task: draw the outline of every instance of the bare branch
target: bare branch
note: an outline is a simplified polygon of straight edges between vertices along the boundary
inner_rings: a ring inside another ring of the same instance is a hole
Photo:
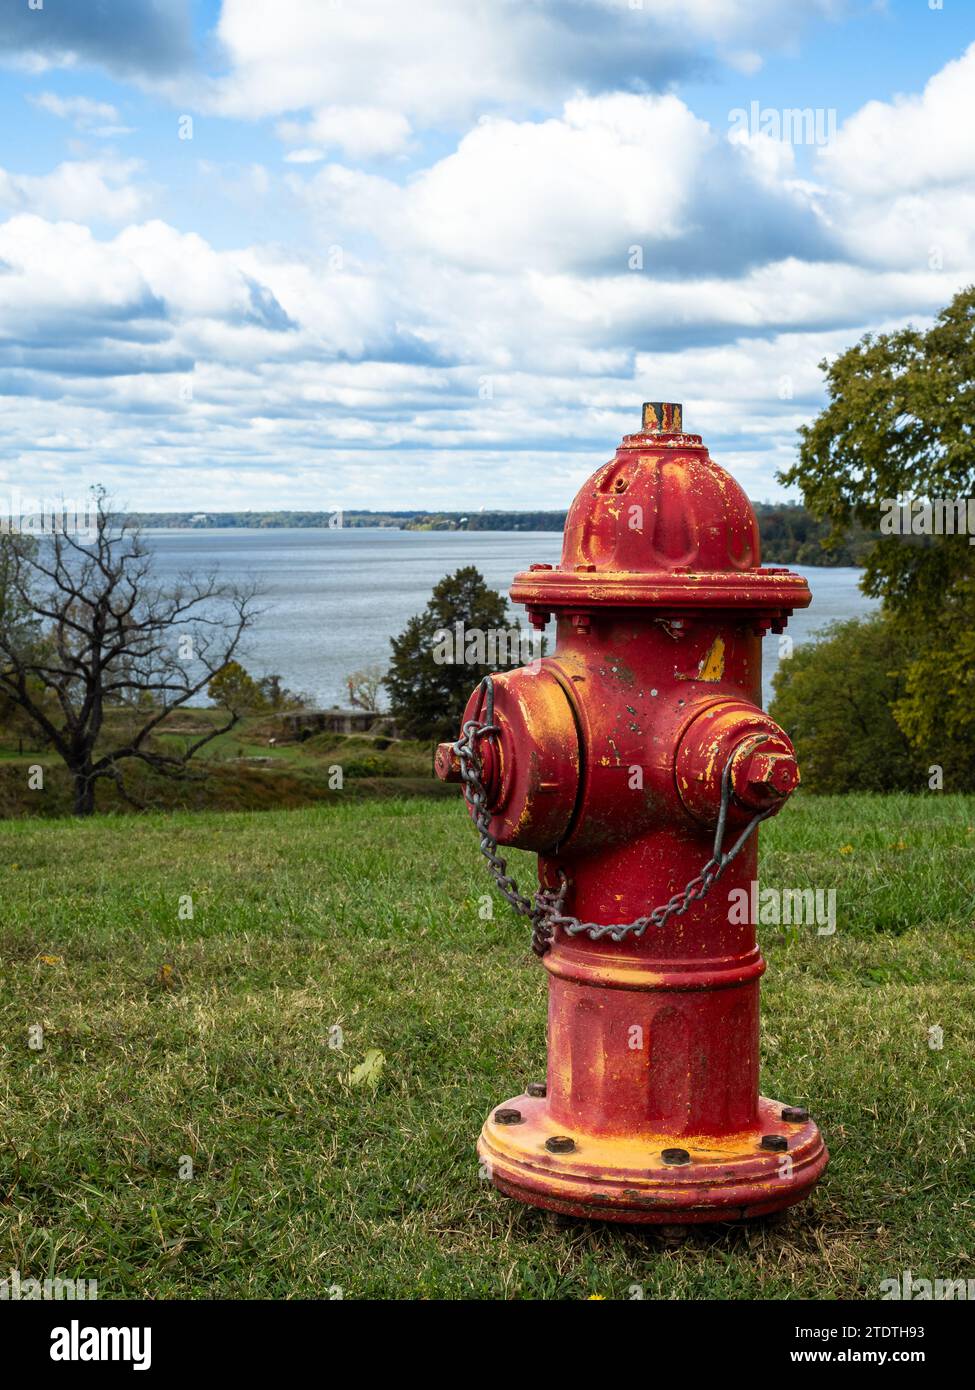
[[[200,694],[234,658],[244,636],[259,614],[260,586],[229,584],[214,570],[202,575],[183,573],[168,587],[153,581],[151,553],[138,529],[114,519],[105,490],[97,489],[94,536],[83,538],[59,532],[44,537],[0,536],[0,691],[33,722],[66,763],[75,780],[75,810],[84,815],[94,808],[94,783],[109,776],[129,800],[119,765],[131,758],[170,776],[186,775],[187,764],[201,749],[237,724],[236,714],[187,746],[179,755],[159,752],[151,743],[171,713]],[[113,743],[110,731],[119,722],[106,714],[127,709],[138,725]]]

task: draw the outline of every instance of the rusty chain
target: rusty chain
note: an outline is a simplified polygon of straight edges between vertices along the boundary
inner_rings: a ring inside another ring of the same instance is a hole
[[[551,946],[557,927],[571,937],[584,933],[594,941],[606,936],[618,943],[630,934],[640,938],[649,926],[663,927],[671,917],[683,914],[692,903],[701,900],[736,857],[760,822],[774,813],[774,806],[755,814],[727,853],[722,848],[731,792],[730,775],[734,753],[728,760],[722,772],[720,804],[712,855],[700,872],[666,903],[627,924],[589,924],[562,911],[571,882],[561,869],[558,889],[538,889],[532,901],[524,896],[508,873],[506,861],[497,853],[498,843],[491,833],[487,791],[482,780],[482,765],[477,741],[500,733],[494,722],[494,684],[490,674],[481,681],[475,717],[464,721],[460,738],[451,745],[459,761],[463,794],[480,837],[479,847],[499,891],[517,912],[532,919],[532,950],[541,957]],[[487,718],[478,718],[483,704]],[[767,736],[757,735],[757,743]]]

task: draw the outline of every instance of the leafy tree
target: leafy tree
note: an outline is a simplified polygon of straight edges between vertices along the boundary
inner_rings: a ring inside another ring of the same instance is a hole
[[[94,534],[89,538],[58,530],[39,539],[15,534],[3,538],[4,585],[0,611],[0,690],[32,723],[67,766],[74,780],[74,814],[92,814],[98,780],[112,779],[126,799],[134,801],[123,781],[122,764],[134,760],[169,775],[184,775],[189,760],[210,740],[234,725],[236,715],[176,753],[159,751],[151,741],[170,713],[196,696],[232,659],[254,616],[256,589],[220,583],[214,574],[200,579],[188,574],[167,589],[153,581],[151,556],[137,529],[113,518],[103,489],[94,492]],[[113,706],[125,717],[105,722]]]
[[[775,694],[769,711],[795,742],[804,785],[809,791],[824,792],[918,790],[926,786],[927,766],[893,716],[895,704],[904,696],[913,647],[904,628],[895,621],[879,615],[831,624],[817,642],[797,648],[791,657],[781,664],[773,680]]]
[[[239,662],[232,659],[210,681],[207,687],[207,696],[218,706],[239,718],[244,715],[267,711],[270,705],[260,684],[251,677]]]
[[[275,711],[290,711],[305,708],[311,703],[310,697],[301,692],[293,691],[284,686],[282,678],[279,674],[271,674],[257,680],[257,684],[268,709]]]
[[[856,520],[876,538],[865,554],[864,591],[899,609],[937,615],[949,590],[975,576],[975,550],[964,535],[930,537],[883,536],[880,532],[884,501],[907,495],[917,499],[961,499],[975,494],[975,285],[959,293],[927,332],[908,327],[875,337],[869,334],[833,361],[819,364],[826,374],[829,404],[811,425],[800,428],[801,444],[796,464],[780,476],[782,483],[801,486],[808,508],[831,524],[837,541]]]
[[[928,764],[943,767],[945,786],[955,790],[971,790],[975,783],[975,580],[957,584],[945,600],[939,620],[926,629],[919,624],[912,626],[916,648],[915,658],[907,667],[903,693],[894,706],[896,722]]]
[[[403,633],[390,641],[394,652],[384,683],[391,699],[392,711],[402,730],[415,737],[445,737],[456,732],[467,699],[479,680],[496,668],[483,650],[478,654],[476,636],[509,628],[505,599],[487,585],[475,566],[464,567],[439,581],[423,613],[410,619]],[[442,660],[446,647],[452,645],[454,660]],[[500,664],[519,665],[520,659]]]
[[[811,511],[830,524],[835,541],[855,522],[872,534],[861,584],[866,593],[882,598],[885,613],[897,616],[900,650],[909,649],[897,689],[889,688],[892,719],[917,756],[942,765],[955,787],[975,786],[975,550],[966,534],[883,534],[882,522],[898,499],[917,503],[964,502],[975,494],[975,292],[975,285],[960,292],[926,332],[911,326],[875,337],[869,334],[831,363],[823,362],[830,402],[811,425],[802,429],[798,462],[780,477],[785,484],[798,484]]]

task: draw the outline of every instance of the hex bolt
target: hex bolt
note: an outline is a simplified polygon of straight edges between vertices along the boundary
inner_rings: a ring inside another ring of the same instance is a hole
[[[771,1134],[769,1135],[763,1135],[761,1141],[761,1148],[765,1150],[777,1152],[786,1151],[788,1148],[788,1140],[785,1136],[779,1135]]]
[[[502,1107],[494,1112],[494,1119],[496,1123],[503,1125],[511,1125],[521,1123],[523,1119],[521,1111],[515,1108]]]
[[[798,769],[794,757],[783,750],[768,752],[758,751],[752,753],[740,768],[734,767],[733,774],[736,793],[746,799],[773,800],[786,798],[795,788],[799,780]]]
[[[661,1151],[661,1158],[664,1163],[669,1165],[680,1166],[689,1164],[691,1161],[690,1153],[685,1149],[681,1148],[668,1148]]]
[[[547,1087],[545,1082],[530,1082],[526,1088],[526,1094],[531,1097],[536,1098],[544,1098],[547,1093]]]
[[[781,1113],[781,1119],[786,1122],[793,1123],[806,1123],[809,1119],[809,1113],[807,1109],[800,1107],[784,1107]]]
[[[565,1136],[552,1136],[545,1140],[545,1147],[549,1152],[556,1153],[566,1153],[574,1151],[576,1146],[574,1141],[571,1137]]]

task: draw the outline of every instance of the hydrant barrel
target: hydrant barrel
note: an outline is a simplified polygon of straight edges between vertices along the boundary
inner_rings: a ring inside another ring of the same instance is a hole
[[[819,1178],[828,1158],[819,1130],[802,1110],[762,1097],[759,1090],[759,982],[765,966],[756,941],[757,823],[778,812],[800,781],[791,740],[760,708],[761,639],[811,600],[804,578],[781,568],[762,568],[755,512],[739,485],[711,459],[699,436],[683,433],[681,406],[656,401],[644,407],[643,425],[580,490],[568,513],[561,564],[517,574],[510,593],[539,625],[556,616],[556,649],[541,661],[493,679],[491,729],[477,742],[484,794],[478,826],[491,841],[538,851],[540,888],[535,910],[536,932],[549,978],[547,1082],[498,1106],[485,1122],[478,1148],[497,1187],[512,1197],[560,1211],[621,1221],[674,1223],[734,1219],[775,1210],[802,1199]],[[473,694],[464,721],[478,721],[483,691]]]

